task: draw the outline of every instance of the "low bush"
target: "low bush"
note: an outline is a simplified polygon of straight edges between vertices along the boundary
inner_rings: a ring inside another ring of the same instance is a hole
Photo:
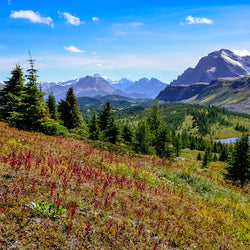
[[[47,135],[52,135],[65,137],[68,133],[68,131],[66,127],[57,122],[53,121],[46,121],[41,124],[42,127],[42,131],[41,132],[45,133]]]

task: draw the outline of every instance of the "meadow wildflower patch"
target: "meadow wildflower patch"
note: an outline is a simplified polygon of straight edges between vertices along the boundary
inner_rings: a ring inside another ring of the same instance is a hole
[[[5,123],[0,123],[0,248],[9,248],[15,245],[19,248],[72,249],[247,249],[249,245],[249,215],[247,195],[232,189],[225,184],[189,170],[180,165],[166,161],[154,156],[134,156],[105,151],[95,148],[84,142],[69,138],[51,137],[38,133],[24,132],[8,127]],[[15,145],[9,141],[16,141]]]

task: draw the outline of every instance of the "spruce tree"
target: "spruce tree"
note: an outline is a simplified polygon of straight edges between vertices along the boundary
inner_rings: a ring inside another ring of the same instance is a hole
[[[250,179],[250,149],[249,140],[247,135],[243,135],[240,139],[236,141],[235,147],[232,152],[231,156],[229,157],[228,164],[225,168],[227,171],[226,175],[225,173],[225,178],[231,180],[235,182],[239,181],[242,186]]]
[[[139,121],[137,129],[135,135],[134,148],[136,152],[144,153],[145,154],[152,153],[152,139],[150,131],[150,129],[147,122],[144,121],[146,120],[142,120],[140,121]]]
[[[45,121],[47,117],[47,112],[43,97],[45,94],[38,88],[37,77],[37,71],[34,67],[34,61],[30,54],[30,59],[28,60],[30,64],[30,68],[27,71],[26,79],[27,77],[27,83],[25,87],[25,92],[22,98],[22,106],[21,106],[23,114],[23,121],[19,124],[21,128],[22,128],[30,130],[39,130],[41,127],[41,123]]]
[[[53,93],[51,93],[53,92],[49,93],[48,98],[46,102],[46,104],[47,104],[50,115],[51,118],[55,120],[57,120],[59,115],[58,114],[58,109],[56,103],[55,97]]]
[[[200,161],[202,159],[201,156],[200,151],[197,156],[197,160]]]
[[[222,145],[222,149],[219,156],[219,161],[221,161],[225,162],[227,160],[228,156],[228,152],[226,147]]]
[[[99,114],[99,126],[101,131],[104,131],[106,128],[108,124],[109,119],[110,119],[113,114],[112,113],[112,109],[111,105],[109,101],[107,101],[103,109]]]
[[[8,81],[6,81],[4,86],[2,90],[0,90],[0,116],[2,120],[9,122],[13,125],[17,122],[18,122],[22,119],[21,117],[22,115],[20,111],[20,105],[21,97],[23,93],[24,89],[24,82],[25,80],[23,76],[22,68],[17,64],[15,68],[11,71],[11,76]]]
[[[159,108],[158,100],[156,99],[155,103],[153,104],[149,110],[147,118],[147,121],[150,128],[151,132],[155,132],[159,127],[161,122],[162,122],[162,115]]]
[[[208,151],[205,151],[205,153],[202,160],[202,166],[203,168],[206,167],[209,161],[208,160]]]
[[[95,140],[101,139],[100,138],[100,131],[98,121],[97,115],[96,114],[94,110],[93,112],[89,122],[89,133],[90,139]]]
[[[107,125],[104,131],[104,134],[105,140],[114,144],[116,144],[118,142],[120,135],[120,131],[118,125],[116,123],[113,115],[111,115],[108,120],[107,123]]]
[[[78,110],[78,106],[77,99],[73,91],[73,87],[70,87],[67,92],[66,95],[66,99],[59,102],[59,107],[58,107],[60,114],[60,116],[63,121],[65,126],[69,129],[71,129],[79,127],[83,121],[83,119],[80,112]]]
[[[156,132],[156,142],[155,147],[157,155],[164,158],[171,159],[172,156],[170,147],[171,139],[170,133],[166,124],[162,122],[161,122]]]
[[[122,127],[122,136],[123,140],[127,143],[131,143],[133,138],[133,133],[131,128],[126,124]]]

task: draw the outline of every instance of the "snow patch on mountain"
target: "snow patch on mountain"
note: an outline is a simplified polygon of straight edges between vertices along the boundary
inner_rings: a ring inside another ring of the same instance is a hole
[[[212,67],[206,71],[209,73],[214,73],[216,71],[216,67]]]

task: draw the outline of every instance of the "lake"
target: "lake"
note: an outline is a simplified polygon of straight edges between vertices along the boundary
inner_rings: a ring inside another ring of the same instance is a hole
[[[240,139],[237,137],[233,137],[224,139],[216,140],[214,141],[224,143],[226,144],[230,144],[235,143],[237,139]],[[250,143],[250,136],[248,138]]]

